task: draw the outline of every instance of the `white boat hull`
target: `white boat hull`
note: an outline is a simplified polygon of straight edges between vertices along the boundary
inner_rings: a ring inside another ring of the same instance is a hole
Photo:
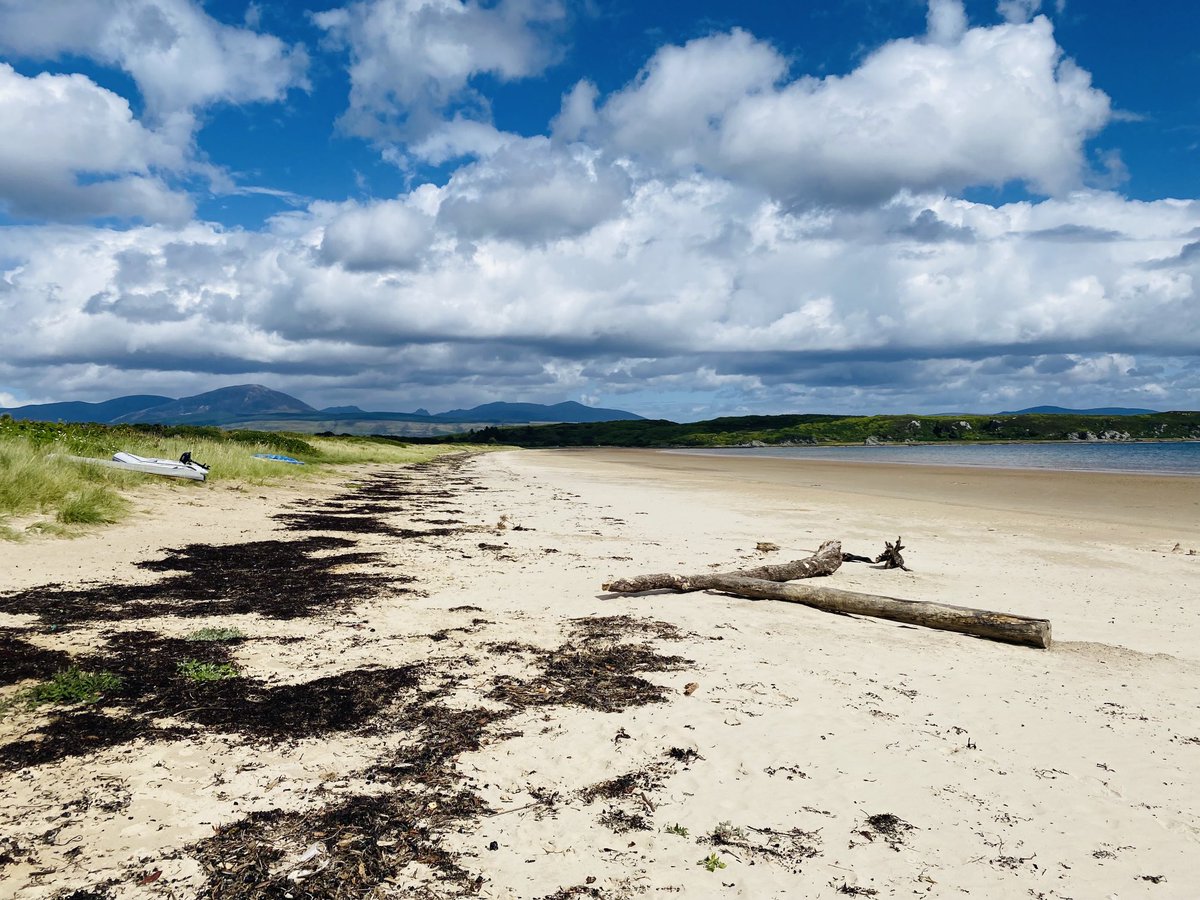
[[[71,456],[65,457],[72,461],[152,474],[199,481],[206,481],[207,470],[195,464],[185,464],[177,461],[143,457],[121,452],[109,460]]]

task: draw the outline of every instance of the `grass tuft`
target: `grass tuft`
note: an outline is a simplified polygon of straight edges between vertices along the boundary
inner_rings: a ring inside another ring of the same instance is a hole
[[[189,641],[206,642],[223,642],[243,639],[248,636],[237,627],[207,627],[190,633],[184,638]]]
[[[228,663],[213,663],[194,660],[189,660],[178,663],[179,674],[188,679],[199,682],[212,682],[240,677],[234,666]]]
[[[86,672],[74,666],[56,674],[50,681],[33,686],[18,696],[30,706],[46,704],[91,704],[97,702],[104,693],[117,690],[121,687],[123,681],[120,676],[107,672]]]
[[[62,501],[56,514],[56,518],[59,523],[67,525],[90,525],[114,523],[121,520],[128,511],[129,503],[112,489],[104,485],[88,484],[67,495]]]

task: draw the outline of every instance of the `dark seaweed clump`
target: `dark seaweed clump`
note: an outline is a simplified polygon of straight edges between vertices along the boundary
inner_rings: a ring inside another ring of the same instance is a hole
[[[362,566],[379,561],[379,554],[366,552],[336,552],[354,546],[352,541],[328,536],[313,536],[293,541],[267,540],[227,546],[200,544],[165,551],[165,557],[138,564],[147,571],[179,573],[149,584],[100,584],[83,588],[63,588],[53,584],[0,596],[0,612],[36,615],[44,623],[57,625],[90,622],[109,622],[162,615],[194,617],[254,613],[270,618],[287,619],[307,617],[393,589],[393,585],[414,580],[405,576],[343,571],[346,566]]]
[[[103,652],[81,657],[76,662],[83,670],[112,672],[123,679],[120,688],[104,696],[104,709],[64,707],[51,710],[49,721],[22,740],[0,745],[0,761],[16,766],[28,766],[86,754],[137,739],[178,738],[198,727],[278,741],[361,728],[403,694],[419,686],[419,667],[365,668],[296,684],[273,686],[243,676],[216,681],[194,681],[180,672],[180,663],[190,660],[203,663],[231,664],[229,645],[167,638],[150,631],[132,631],[110,637]],[[161,719],[171,720],[169,727],[158,724]]]
[[[64,652],[42,648],[18,636],[21,632],[15,629],[2,629],[0,633],[0,685],[10,685],[28,679],[46,679],[70,665],[70,655]]]
[[[900,851],[905,843],[908,833],[914,830],[914,826],[892,813],[880,813],[868,817],[864,827],[858,831],[859,835],[872,842],[877,837],[883,839],[892,850]]]
[[[692,662],[681,657],[660,655],[648,644],[619,642],[620,638],[629,636],[674,639],[679,635],[674,627],[664,623],[619,616],[571,619],[572,640],[558,648],[547,650],[539,648],[497,645],[492,652],[530,652],[541,665],[541,674],[526,680],[504,676],[499,678],[488,697],[518,706],[558,705],[583,707],[606,712],[618,711],[631,706],[665,701],[670,691],[641,677],[639,673],[677,670]]]

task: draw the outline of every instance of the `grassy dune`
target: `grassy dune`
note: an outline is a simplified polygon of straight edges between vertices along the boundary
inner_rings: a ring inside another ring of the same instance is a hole
[[[83,527],[115,522],[129,513],[130,505],[124,494],[148,483],[168,484],[179,490],[205,490],[205,484],[71,462],[64,456],[81,456],[108,459],[117,449],[149,457],[176,459],[185,451],[211,468],[208,482],[277,483],[321,476],[336,466],[357,463],[405,464],[423,461],[463,447],[448,445],[413,446],[388,440],[356,437],[336,438],[253,432],[224,432],[214,428],[113,427],[14,421],[0,416],[0,539],[18,539],[30,531],[69,534]],[[255,453],[281,453],[304,461],[305,467],[255,459]]]

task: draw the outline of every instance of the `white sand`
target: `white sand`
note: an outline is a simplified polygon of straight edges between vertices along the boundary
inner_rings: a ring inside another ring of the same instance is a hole
[[[383,550],[394,571],[417,575],[428,596],[375,600],[313,620],[271,621],[238,617],[246,632],[304,637],[298,644],[244,644],[237,658],[246,675],[290,684],[367,665],[429,660],[462,677],[452,701],[465,709],[498,705],[483,697],[500,673],[522,673],[521,659],[490,652],[493,641],[560,645],[574,616],[627,615],[674,623],[687,637],[654,648],[694,660],[680,670],[645,676],[673,690],[668,702],[607,714],[574,707],[536,707],[500,723],[495,738],[457,760],[458,770],[496,812],[444,839],[470,873],[485,876],[480,897],[535,898],[580,885],[607,897],[835,897],[857,888],[888,896],[1075,897],[1193,897],[1200,874],[1200,555],[1200,485],[1193,479],[926,469],[604,451],[495,453],[470,464],[488,491],[462,492],[456,517],[484,529],[503,516],[529,530],[471,531],[429,542],[365,536],[362,547]],[[33,898],[114,878],[113,897],[196,896],[204,885],[198,864],[179,849],[253,809],[307,809],[371,788],[360,772],[404,736],[337,735],[267,748],[231,735],[119,747],[4,776],[0,789],[0,837],[14,840],[32,856],[0,869],[0,895]],[[848,551],[873,554],[901,533],[911,573],[846,564],[827,585],[1048,617],[1054,624],[1055,648],[1040,652],[945,633],[709,594],[606,598],[599,585],[613,575],[736,568],[759,561],[758,540],[781,545],[772,561],[804,556],[826,538],[840,538]],[[130,564],[189,541],[233,542],[269,536],[278,494],[200,491],[135,523],[80,539],[0,546],[1,590],[89,577],[144,580]],[[742,829],[752,846],[799,828],[812,858],[781,838],[786,859],[696,842],[725,820]],[[616,801],[585,802],[578,792],[603,780],[650,769],[647,787]],[[616,834],[598,820],[610,806],[648,819],[654,830]],[[911,824],[895,850],[866,823],[882,813]],[[378,892],[389,897],[427,877],[414,863]],[[33,720],[18,717],[0,724],[0,741],[17,737]],[[685,765],[665,758],[668,748],[694,749],[703,757]],[[156,619],[149,625],[179,635],[198,623]],[[711,873],[697,863],[715,849],[727,867]],[[154,885],[136,886],[138,872],[162,869]],[[71,646],[99,640],[100,630],[84,630]],[[553,808],[534,802],[557,791]],[[687,838],[663,830],[679,823]]]

